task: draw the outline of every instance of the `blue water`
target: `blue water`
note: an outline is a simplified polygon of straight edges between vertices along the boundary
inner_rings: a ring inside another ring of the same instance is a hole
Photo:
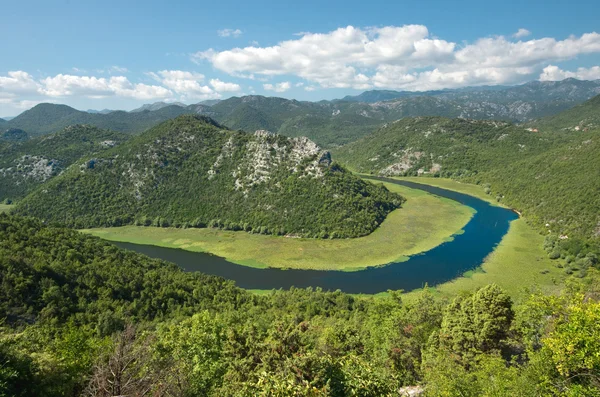
[[[426,252],[413,256],[407,261],[395,263],[354,272],[303,270],[259,269],[234,264],[211,254],[193,252],[177,249],[127,243],[114,243],[119,247],[128,249],[175,263],[187,271],[198,271],[234,280],[239,287],[250,289],[274,289],[296,287],[320,287],[326,290],[340,290],[350,293],[365,293],[369,294],[400,289],[407,291],[423,287],[426,283],[431,286],[451,280],[470,270],[477,268],[493,250],[507,232],[511,221],[518,218],[517,214],[510,210],[493,206],[486,202],[472,196],[436,187],[405,181],[400,181],[383,178],[373,178],[379,180],[429,192],[438,196],[451,199],[474,209],[476,213],[464,228],[464,233],[454,236],[453,240],[442,244]]]

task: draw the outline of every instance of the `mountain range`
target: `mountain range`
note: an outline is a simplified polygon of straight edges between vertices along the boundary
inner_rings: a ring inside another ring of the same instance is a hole
[[[80,228],[131,224],[185,227],[218,227],[230,230],[244,230],[256,233],[281,235],[288,234],[309,237],[355,237],[371,233],[385,218],[388,213],[401,205],[403,199],[382,186],[365,182],[332,162],[330,154],[306,138],[290,138],[262,131],[252,134],[226,129],[210,119],[200,116],[184,115],[163,123],[117,147],[78,160],[63,173],[48,182],[18,203],[15,212]]]
[[[255,96],[234,97],[217,102],[209,101],[187,106],[160,102],[143,106],[131,112],[115,111],[106,114],[82,112],[64,105],[41,104],[0,125],[24,130],[32,136],[50,133],[73,124],[86,124],[127,133],[137,134],[161,122],[182,114],[199,114],[211,117],[229,128],[251,131],[262,129],[292,137],[306,136],[322,146],[332,148],[351,142],[368,134],[382,124],[406,117],[421,116],[441,116],[453,118],[494,119],[515,122],[526,122],[554,114],[578,104],[600,93],[600,81],[582,81],[574,79],[566,79],[558,82],[531,82],[520,86],[508,87],[480,87],[452,90],[420,92],[368,91],[356,97],[347,97],[343,100],[308,102],[273,97]]]

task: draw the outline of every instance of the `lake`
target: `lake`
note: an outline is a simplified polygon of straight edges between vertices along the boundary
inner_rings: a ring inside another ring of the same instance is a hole
[[[518,218],[517,214],[511,210],[495,206],[475,197],[445,189],[417,183],[383,178],[370,178],[425,191],[438,196],[454,200],[475,210],[475,214],[464,228],[464,233],[455,235],[452,241],[446,242],[426,252],[413,256],[407,261],[389,264],[353,272],[335,271],[265,269],[253,268],[235,264],[214,255],[177,249],[127,243],[113,243],[119,247],[139,252],[155,258],[159,258],[175,263],[186,271],[198,271],[234,280],[238,286],[248,289],[287,289],[293,286],[300,288],[309,287],[320,287],[326,290],[341,290],[348,293],[361,293],[370,294],[399,289],[407,291],[423,287],[426,283],[431,286],[451,280],[481,265],[486,257],[492,252],[507,232],[511,221]]]

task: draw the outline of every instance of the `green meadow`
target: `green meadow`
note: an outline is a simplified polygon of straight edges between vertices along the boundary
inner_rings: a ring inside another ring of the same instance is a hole
[[[13,207],[12,205],[4,204],[0,204],[0,213],[7,212]]]
[[[538,287],[543,291],[549,293],[558,291],[565,275],[548,256],[543,248],[544,237],[533,228],[529,226],[524,218],[520,218],[511,223],[509,230],[493,252],[486,259],[481,267],[449,282],[438,285],[430,289],[442,297],[451,297],[463,291],[470,291],[494,282],[502,287],[515,299],[527,295],[530,287]],[[416,177],[393,178],[410,181],[439,187],[471,195],[487,201],[496,205],[500,205],[494,198],[486,194],[481,186],[459,182],[442,178]],[[414,291],[403,295],[410,301],[418,292]]]
[[[473,215],[473,210],[454,201],[432,195],[422,191],[393,184],[385,184],[390,190],[405,196],[407,200],[403,207],[391,213],[381,225],[371,234],[360,238],[323,240],[294,238],[253,234],[215,229],[182,229],[128,226],[116,228],[87,229],[82,231],[108,240],[183,249],[198,252],[209,252],[241,265],[256,267],[269,267],[303,269],[356,271],[367,267],[384,265],[395,261],[406,260],[409,256],[429,250],[451,239],[453,234],[459,233]]]

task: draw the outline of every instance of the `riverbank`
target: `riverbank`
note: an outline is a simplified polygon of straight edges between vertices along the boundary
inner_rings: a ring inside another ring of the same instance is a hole
[[[548,256],[543,249],[544,237],[526,223],[525,218],[520,218],[512,222],[508,232],[503,238],[494,251],[490,254],[479,268],[453,280],[430,288],[437,296],[449,298],[456,295],[462,291],[472,290],[494,282],[507,291],[515,300],[528,294],[528,289],[536,286],[546,293],[552,293],[560,290],[560,285],[564,282],[565,275]],[[399,177],[394,179],[419,183],[443,188],[456,191],[474,196],[495,205],[503,206],[484,191],[483,187],[442,178],[420,177]],[[402,296],[408,300],[412,299],[420,293],[417,289]]]
[[[385,183],[387,188],[404,196],[407,200],[402,208],[391,213],[377,230],[369,235],[361,238],[328,240],[300,239],[250,234],[243,232],[224,231],[216,229],[179,229],[129,226],[117,228],[90,229],[81,231],[107,240],[182,249],[195,252],[208,252],[224,258],[233,263],[252,267],[263,268],[267,267],[297,269],[354,271],[404,260],[413,255],[427,251],[451,239],[453,234],[459,233],[472,217],[473,210],[452,200],[438,197],[419,190],[393,184]]]

